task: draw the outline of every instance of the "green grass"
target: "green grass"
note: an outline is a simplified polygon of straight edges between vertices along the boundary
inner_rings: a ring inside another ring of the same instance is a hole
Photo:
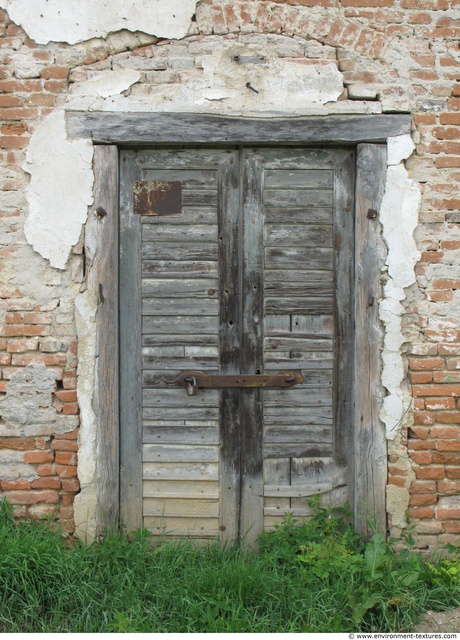
[[[367,544],[332,511],[322,509],[314,502],[315,517],[309,522],[297,523],[289,518],[276,531],[262,535],[259,552],[248,552],[237,546],[223,548],[217,544],[199,548],[189,541],[153,543],[147,532],[138,531],[130,540],[124,534],[112,535],[90,546],[77,542],[72,546],[59,532],[37,523],[15,523],[7,503],[0,504],[0,632],[295,632],[394,631],[409,630],[415,619],[427,608],[441,609],[460,604],[459,562],[455,559],[430,566],[414,553],[397,554],[378,534]]]

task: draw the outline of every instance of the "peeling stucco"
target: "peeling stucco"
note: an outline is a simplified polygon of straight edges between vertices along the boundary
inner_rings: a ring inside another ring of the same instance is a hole
[[[420,256],[414,238],[414,232],[417,225],[421,196],[417,183],[409,178],[402,160],[411,154],[413,146],[406,135],[389,139],[389,160],[384,197],[381,205],[380,218],[383,230],[382,234],[388,249],[386,262],[388,279],[384,287],[384,297],[380,304],[379,313],[385,329],[382,357],[383,367],[381,380],[388,394],[384,399],[380,416],[386,427],[387,438],[393,439],[396,435],[411,401],[409,391],[405,389],[403,383],[405,376],[401,347],[404,341],[401,322],[405,310],[402,303],[406,297],[405,288],[415,283],[415,265]],[[392,164],[398,160],[400,164]]]
[[[96,330],[96,323],[97,301],[95,295],[88,290],[75,298],[75,313],[77,333],[79,342],[79,357],[77,373],[77,389],[80,411],[79,451],[78,462],[78,473],[81,489],[74,502],[74,517],[77,533],[89,540],[93,539],[96,531],[96,458],[97,436],[97,423],[93,405],[95,393]]]
[[[24,231],[27,240],[38,253],[50,261],[51,266],[64,270],[72,247],[78,242],[82,226],[87,216],[87,207],[92,201],[93,176],[92,171],[92,143],[88,140],[67,140],[64,112],[58,111],[49,115],[39,126],[30,140],[25,163],[23,167],[31,176],[27,191],[29,209]]]
[[[76,421],[62,420],[53,406],[53,399],[52,395],[55,388],[56,380],[60,375],[54,370],[43,365],[33,363],[14,373],[6,387],[6,395],[0,399],[0,436],[7,436],[22,437],[63,433],[72,430],[76,425]]]
[[[16,24],[21,25],[32,39],[39,44],[47,44],[51,42],[65,42],[73,44],[98,37],[103,39],[110,33],[121,30],[139,31],[160,37],[178,39],[186,36],[190,27],[197,0],[169,0],[165,2],[161,0],[68,0],[64,3],[60,0],[2,0],[0,6],[8,11],[11,18]]]

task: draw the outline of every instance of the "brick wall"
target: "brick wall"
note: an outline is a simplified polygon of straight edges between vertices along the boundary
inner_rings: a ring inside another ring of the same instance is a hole
[[[377,104],[383,112],[412,112],[416,153],[405,163],[411,177],[417,181],[424,195],[416,238],[422,256],[416,270],[418,283],[406,293],[404,325],[407,380],[413,399],[396,438],[389,442],[389,485],[414,527],[418,546],[423,549],[447,542],[460,543],[460,199],[457,192],[460,180],[460,0],[306,0],[227,2],[200,0],[189,37],[174,43],[143,34],[120,33],[71,47],[61,42],[39,47],[0,10],[0,171],[2,245],[0,249],[1,289],[0,392],[4,394],[11,376],[33,362],[56,372],[56,383],[51,402],[58,419],[49,425],[20,424],[21,438],[0,423],[0,461],[6,464],[12,477],[1,481],[1,494],[14,504],[18,516],[57,517],[71,531],[73,497],[78,490],[76,467],[78,422],[76,396],[77,347],[72,307],[73,296],[84,288],[83,259],[80,245],[76,247],[63,274],[52,269],[29,248],[23,234],[27,174],[21,169],[30,138],[39,123],[54,110],[62,107],[76,84],[109,69],[136,68],[142,77],[126,94],[145,98],[164,88],[184,83],[201,72],[200,57],[222,41],[269,42],[280,57],[335,60],[344,77],[344,91],[339,101],[350,106]],[[403,524],[390,514],[390,533],[399,536]],[[34,292],[26,266],[41,281],[40,294]]]

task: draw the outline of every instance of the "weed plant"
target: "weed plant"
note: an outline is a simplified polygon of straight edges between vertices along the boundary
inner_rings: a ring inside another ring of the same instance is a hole
[[[139,531],[129,537],[123,534],[108,535],[100,542],[88,546],[76,540],[72,545],[60,533],[43,524],[15,521],[6,502],[0,503],[0,632],[197,632],[288,632],[407,631],[425,608],[442,609],[460,604],[460,563],[455,558],[435,564],[426,563],[416,554],[409,551],[399,553],[377,533],[366,544],[344,520],[344,512],[323,509],[313,500],[313,519],[299,522],[288,516],[276,530],[261,535],[259,551],[248,551],[238,546],[209,545],[201,548],[188,541],[153,541],[147,532]]]

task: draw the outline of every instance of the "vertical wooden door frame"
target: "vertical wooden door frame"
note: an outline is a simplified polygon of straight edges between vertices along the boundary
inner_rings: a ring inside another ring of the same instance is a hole
[[[348,410],[353,419],[351,476],[354,486],[356,527],[365,533],[368,529],[366,514],[375,517],[378,529],[384,531],[386,527],[385,491],[387,475],[386,444],[383,426],[378,416],[380,405],[380,354],[382,335],[378,317],[382,247],[377,213],[382,199],[386,172],[386,144],[386,137],[410,133],[410,116],[400,115],[262,119],[174,114],[70,113],[66,114],[69,137],[87,137],[96,142],[94,160],[94,206],[87,225],[87,233],[96,233],[98,240],[97,254],[89,266],[88,287],[93,290],[99,301],[96,323],[98,354],[96,364],[95,407],[98,425],[96,462],[98,481],[96,514],[99,529],[118,522],[121,514],[121,521],[130,528],[141,527],[138,505],[142,480],[119,496],[120,449],[133,452],[139,441],[119,434],[119,411],[140,411],[134,407],[135,400],[128,406],[119,406],[118,389],[120,333],[126,336],[129,328],[118,327],[119,294],[127,297],[133,311],[141,305],[126,283],[118,282],[118,145],[151,144],[174,145],[179,143],[224,145],[237,142],[245,146],[260,144],[310,145],[314,144],[352,144],[357,150],[355,202],[355,289],[353,362],[354,392]],[[140,247],[134,247],[133,270],[140,254]],[[121,207],[125,206],[131,196],[124,193]],[[120,375],[133,375],[134,370],[129,372],[123,367]],[[129,243],[128,239],[121,248],[125,255]],[[124,228],[130,238],[129,227],[125,217]],[[133,344],[133,354],[141,348]]]

